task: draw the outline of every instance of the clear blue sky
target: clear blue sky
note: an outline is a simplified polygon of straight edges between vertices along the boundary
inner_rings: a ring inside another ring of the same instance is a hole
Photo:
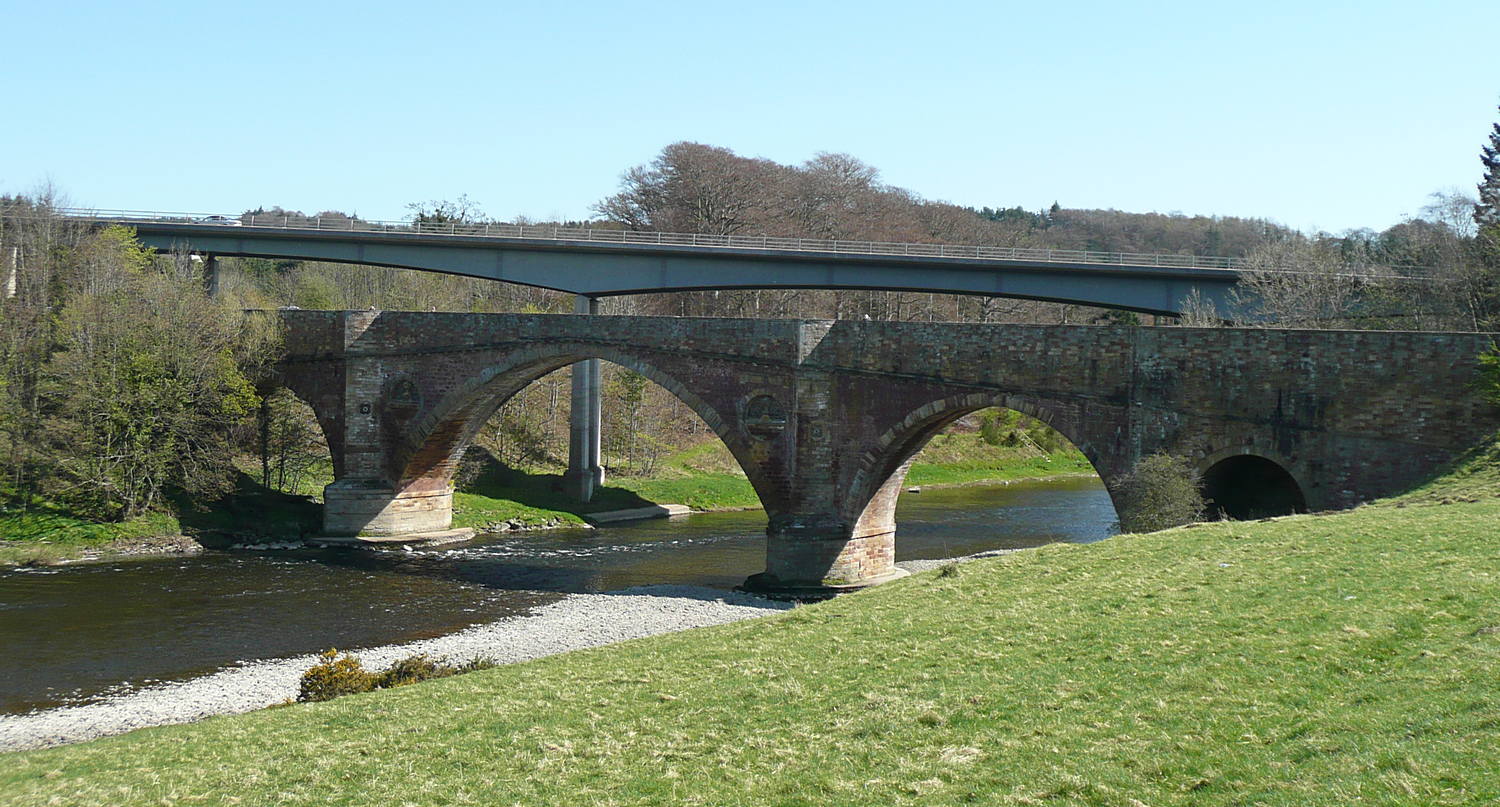
[[[676,140],[695,140],[782,162],[800,162],[820,151],[847,152],[881,169],[883,179],[927,197],[973,206],[1080,207],[1267,217],[1303,229],[1383,228],[1417,212],[1435,189],[1458,187],[1471,192],[1481,173],[1477,156],[1500,102],[1500,53],[1493,2],[1069,2],[764,2],[753,4],[614,2],[525,3],[27,2],[0,0],[4,34],[0,88],[0,191],[26,192],[48,178],[82,206],[232,213],[262,204],[400,219],[408,202],[470,195],[493,217],[586,218],[591,204],[617,189],[620,174]]]

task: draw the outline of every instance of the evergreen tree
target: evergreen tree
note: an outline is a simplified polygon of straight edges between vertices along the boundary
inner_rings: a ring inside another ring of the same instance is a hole
[[[1483,290],[1479,297],[1487,314],[1479,325],[1492,328],[1500,325],[1500,123],[1494,123],[1490,132],[1488,144],[1482,147],[1481,160],[1485,168],[1484,178],[1478,186],[1478,200],[1474,208],[1474,220],[1478,227],[1474,245],[1479,267],[1479,276],[1483,282]]]
[[[1474,220],[1482,231],[1500,225],[1500,121],[1492,125],[1488,144],[1482,147],[1481,160],[1485,168],[1484,180],[1478,185],[1479,198],[1475,207]]]

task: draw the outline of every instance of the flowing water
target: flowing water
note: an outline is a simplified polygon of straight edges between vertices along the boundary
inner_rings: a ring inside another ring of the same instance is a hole
[[[649,584],[687,584],[729,589],[764,567],[764,513],[746,511],[637,522],[599,529],[570,529],[484,536],[466,544],[413,551],[308,549],[273,552],[225,552],[0,572],[0,712],[19,712],[66,703],[80,703],[161,680],[180,679],[249,660],[299,655],[332,647],[353,648],[429,638],[526,611],[569,593],[598,592]],[[898,507],[897,560],[953,557],[992,549],[1029,547],[1057,541],[1091,542],[1111,535],[1115,514],[1107,494],[1096,478],[932,490],[903,496]]]

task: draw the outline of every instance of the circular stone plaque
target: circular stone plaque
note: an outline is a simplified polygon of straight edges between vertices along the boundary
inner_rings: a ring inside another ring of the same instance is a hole
[[[784,407],[771,395],[759,395],[749,399],[744,407],[743,427],[750,436],[762,440],[770,440],[781,434],[786,429],[787,417]]]

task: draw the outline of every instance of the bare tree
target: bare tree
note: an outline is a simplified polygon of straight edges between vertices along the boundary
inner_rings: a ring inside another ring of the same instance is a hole
[[[461,194],[456,200],[436,200],[410,203],[406,206],[409,212],[407,217],[416,223],[439,224],[455,223],[460,224],[485,222],[485,215],[477,202],[471,199],[465,194]],[[320,214],[326,216],[330,214]]]
[[[1205,298],[1198,289],[1194,287],[1183,301],[1182,309],[1178,324],[1184,327],[1219,327],[1225,324],[1225,312],[1220,312],[1212,301]]]
[[[599,202],[594,209],[604,216],[638,229],[701,233],[724,235],[737,233],[765,220],[768,198],[775,194],[785,169],[772,162],[739,157],[730,150],[691,142],[669,144],[652,163],[630,169],[622,178],[622,191]]]
[[[845,154],[820,153],[796,171],[788,184],[789,192],[784,204],[796,235],[824,239],[851,238],[875,206],[880,192],[877,169]]]
[[[1257,312],[1247,323],[1278,327],[1309,328],[1330,328],[1351,327],[1358,317],[1362,291],[1372,286],[1375,274],[1368,266],[1346,265],[1332,244],[1299,237],[1265,243],[1248,256],[1238,285],[1231,293],[1233,310]]]

